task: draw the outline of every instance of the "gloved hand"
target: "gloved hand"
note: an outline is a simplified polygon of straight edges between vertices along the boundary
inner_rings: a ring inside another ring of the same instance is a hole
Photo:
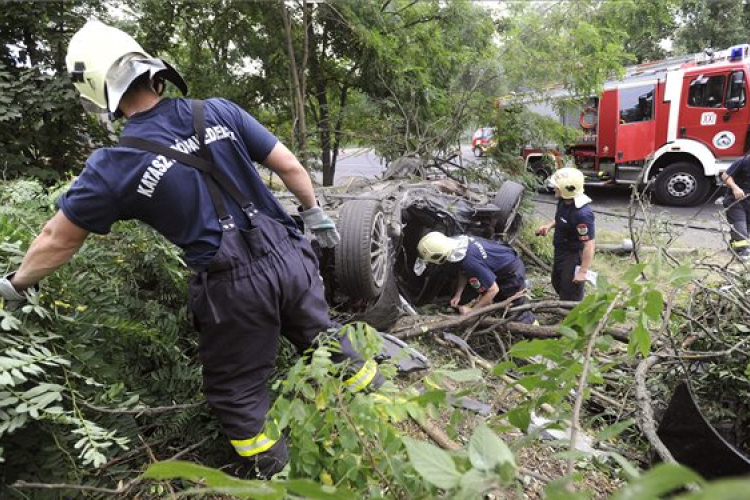
[[[25,301],[25,296],[17,291],[10,281],[15,273],[4,276],[0,281],[0,297],[6,301],[6,309],[13,310],[17,308],[21,303]]]
[[[300,215],[306,228],[310,229],[316,237],[322,248],[328,248],[333,247],[338,244],[340,240],[340,236],[332,219],[326,215],[324,211],[319,207],[315,206],[306,210],[300,211]]]

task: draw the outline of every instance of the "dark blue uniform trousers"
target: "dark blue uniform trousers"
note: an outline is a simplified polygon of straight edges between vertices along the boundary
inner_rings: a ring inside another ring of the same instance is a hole
[[[585,289],[585,283],[574,283],[573,278],[575,275],[575,267],[581,264],[581,250],[576,248],[560,247],[555,247],[551,281],[554,288],[561,300],[572,301],[579,301],[583,300]]]
[[[513,263],[496,273],[496,280],[499,290],[493,301],[495,303],[503,301],[511,297],[526,287],[526,273],[524,263],[519,257]],[[527,324],[532,324],[536,319],[534,314],[530,311],[522,311],[513,318],[514,321],[518,321]],[[461,298],[461,303],[468,303],[479,295],[472,287],[466,287],[463,292]],[[513,301],[512,306],[519,306],[524,304],[528,301],[526,297],[521,297]]]
[[[727,220],[731,227],[731,231],[730,235],[732,249],[737,250],[742,249],[742,253],[747,252],[750,242],[748,241],[750,225],[750,198],[746,198],[736,203],[733,194],[728,194],[724,199],[723,204],[726,209],[726,214]]]
[[[199,334],[199,352],[203,367],[204,385],[208,403],[214,411],[238,454],[258,467],[258,475],[267,477],[280,470],[287,461],[286,445],[283,439],[277,441],[268,438],[262,431],[271,402],[267,384],[273,372],[281,333],[301,351],[311,347],[319,334],[332,327],[316,257],[308,241],[290,233],[286,227],[261,213],[252,218],[253,228],[249,230],[233,229],[223,233],[221,246],[206,270],[195,275],[189,283],[189,302]],[[333,358],[338,362],[348,359],[356,385],[364,386],[380,378],[373,361],[365,363],[354,350],[348,338],[340,338],[342,353]]]

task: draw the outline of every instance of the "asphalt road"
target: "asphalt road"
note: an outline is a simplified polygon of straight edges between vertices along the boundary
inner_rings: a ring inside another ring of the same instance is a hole
[[[676,246],[705,248],[721,250],[726,248],[726,235],[721,232],[727,228],[720,205],[715,204],[716,196],[702,205],[694,207],[668,207],[650,204],[644,211],[638,210],[634,226],[641,227],[648,224],[650,230],[657,231],[665,238],[674,238]],[[610,240],[628,235],[628,215],[630,200],[630,188],[615,186],[603,188],[588,188],[587,193],[593,200],[592,206],[595,211],[597,219],[597,230]],[[340,155],[334,183],[339,184],[349,177],[376,177],[384,171],[385,167],[378,156],[368,149],[362,148],[347,148]],[[553,194],[538,193],[532,196],[534,217],[544,221],[553,217],[556,203]],[[483,160],[474,158],[469,146],[463,146],[462,151],[463,162],[474,162]]]

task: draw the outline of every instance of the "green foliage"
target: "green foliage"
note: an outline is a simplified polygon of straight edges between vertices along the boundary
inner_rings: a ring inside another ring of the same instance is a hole
[[[750,24],[750,7],[747,3],[730,0],[680,0],[678,4],[678,12],[682,22],[675,34],[675,47],[678,52],[685,53],[692,53],[701,52],[708,47],[717,50],[724,49],[736,44],[747,43],[747,35]]]
[[[71,171],[79,171],[91,146],[106,140],[106,130],[91,120],[85,118],[76,93],[64,70],[64,58],[68,40],[74,31],[83,24],[84,17],[99,8],[100,2],[85,2],[78,0],[67,2],[23,2],[5,10],[0,18],[0,125],[0,144],[3,150],[3,157],[0,166],[7,180],[23,175],[32,175],[47,183],[55,182]]]
[[[147,412],[136,418],[125,412],[135,407],[167,406],[177,401],[187,403],[200,397],[200,370],[185,306],[186,270],[174,247],[146,227],[124,222],[108,237],[92,236],[72,262],[44,281],[39,293],[31,292],[25,305],[13,311],[0,306],[0,448],[6,461],[4,480],[7,485],[18,479],[55,481],[80,476],[84,469],[98,467],[144,440],[199,440],[215,430],[215,424],[207,424],[206,408],[153,416]],[[23,252],[44,220],[51,215],[51,199],[57,195],[57,188],[48,193],[31,181],[0,184],[0,197],[5,205],[0,217],[0,253],[7,273],[17,267]],[[123,469],[114,467],[108,473],[123,473]],[[105,413],[97,408],[113,409]]]

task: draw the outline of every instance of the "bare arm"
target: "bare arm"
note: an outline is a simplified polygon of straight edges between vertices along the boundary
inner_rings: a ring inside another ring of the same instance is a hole
[[[474,309],[479,309],[488,306],[492,304],[495,297],[499,291],[499,287],[497,282],[493,282],[492,286],[482,295],[474,307]]]
[[[479,299],[474,306],[473,309],[467,306],[460,306],[458,307],[460,315],[466,315],[473,310],[478,310],[492,304],[496,295],[499,291],[499,287],[497,282],[493,282],[492,286],[485,292],[481,295]]]
[[[449,304],[453,307],[457,307],[459,304],[462,294],[462,293],[468,282],[467,276],[463,272],[459,272],[458,280],[456,286],[453,296]]]
[[[308,173],[300,163],[292,152],[279,141],[276,145],[271,151],[263,164],[279,176],[284,184],[298,199],[303,209],[307,209],[317,205],[312,182]]]
[[[82,245],[90,233],[73,223],[59,210],[45,225],[41,233],[35,238],[25,256],[20,267],[15,274],[11,281],[14,287],[20,291],[36,284],[43,278],[51,274],[62,265],[69,261]]]
[[[725,171],[722,175],[722,179],[732,192],[734,196],[737,200],[744,198],[745,194],[743,190],[736,184],[732,176],[727,175]]]

